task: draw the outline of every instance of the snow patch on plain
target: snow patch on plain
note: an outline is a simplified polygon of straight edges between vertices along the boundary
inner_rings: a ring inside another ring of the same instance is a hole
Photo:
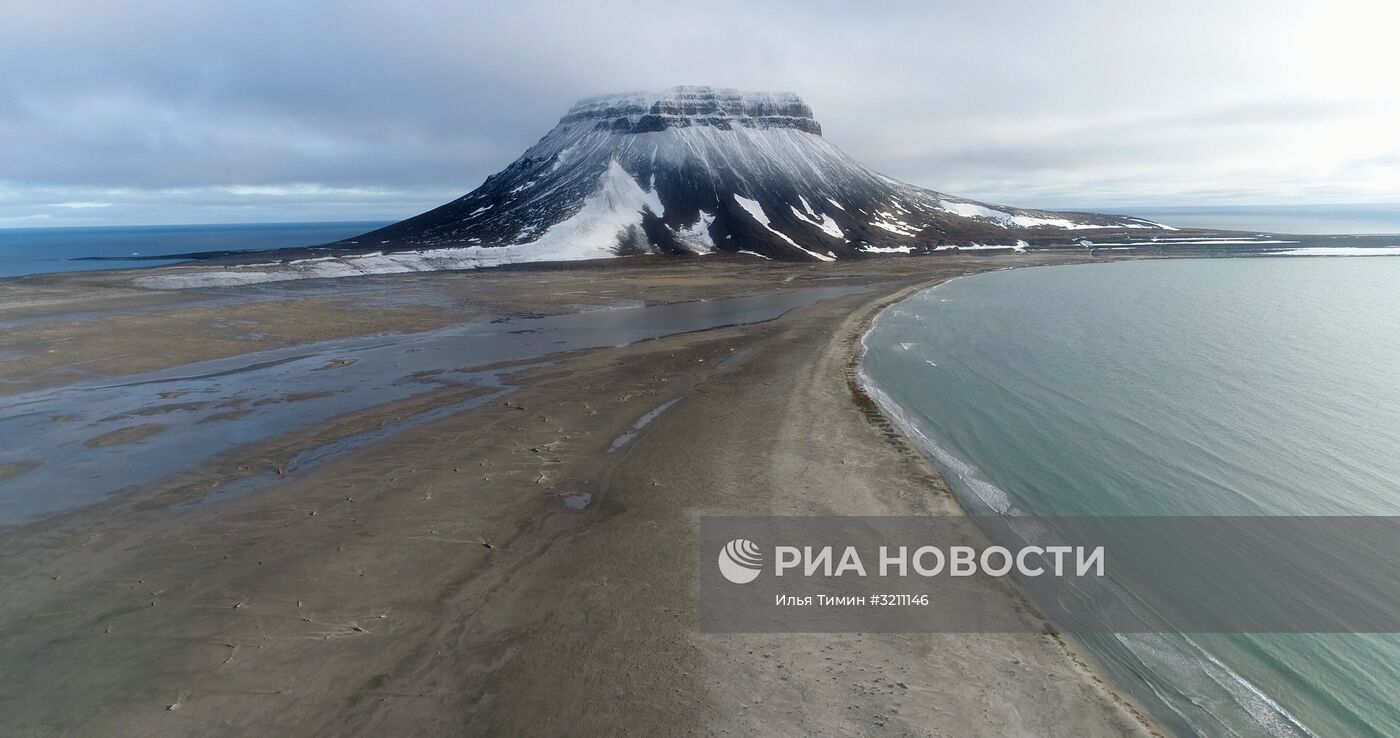
[[[1187,245],[1246,245],[1295,244],[1300,242],[1295,240],[1262,239],[1215,238],[1185,239],[1175,238],[1177,239],[1154,239],[1139,241],[1129,241],[1113,245],[1122,246],[1135,246],[1168,245],[1172,246]],[[1094,245],[1092,241],[1088,241],[1088,245]]]
[[[1023,253],[1027,244],[1023,241],[1019,241],[1014,245],[984,244],[979,243],[961,244],[948,244],[935,247],[936,251],[946,251],[950,250],[965,251],[996,250],[1009,250]]]
[[[1400,246],[1394,247],[1307,247],[1284,250],[1270,253],[1270,255],[1297,256],[1400,256]]]
[[[860,250],[870,253],[909,253],[913,251],[915,247],[906,245],[898,246],[876,246],[867,244]]]

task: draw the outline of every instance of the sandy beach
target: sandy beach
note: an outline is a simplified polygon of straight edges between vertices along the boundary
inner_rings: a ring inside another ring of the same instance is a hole
[[[881,307],[917,289],[969,272],[1093,259],[1067,253],[876,259],[813,266],[721,257],[323,280],[201,291],[140,291],[122,271],[0,281],[0,404],[34,393],[335,339],[430,333],[460,324],[630,306],[709,301],[822,287],[861,287],[764,320],[490,366],[512,390],[436,381],[416,362],[399,377],[413,392],[251,443],[231,444],[206,461],[36,521],[0,527],[0,730],[7,735],[617,735],[716,735],[1110,736],[1163,734],[1057,635],[723,635],[698,632],[693,588],[695,528],[700,515],[919,515],[961,511],[936,472],[860,392],[853,371],[863,331]],[[107,454],[161,440],[168,413],[238,414],[259,401],[217,408],[220,397],[170,396],[166,405],[136,407],[91,446]],[[379,430],[349,452],[299,466],[306,452]],[[44,470],[38,458],[0,463],[0,485]],[[1007,584],[986,585],[1039,631],[1036,615]],[[262,399],[291,406],[314,399],[267,386]],[[323,365],[327,377],[354,364],[350,354]],[[471,362],[459,356],[441,356],[439,372]]]

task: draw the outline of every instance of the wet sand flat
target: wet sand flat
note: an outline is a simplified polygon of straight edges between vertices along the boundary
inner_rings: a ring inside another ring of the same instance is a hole
[[[41,462],[30,459],[28,460],[0,463],[0,480],[3,480],[18,476],[41,466]]]
[[[1058,256],[898,259],[815,266],[716,262],[415,275],[348,285],[345,290],[394,292],[396,307],[347,328],[268,339],[275,350],[394,332],[421,334],[483,319],[576,314],[608,305],[713,300],[821,287],[854,287],[764,321],[689,331],[619,345],[593,345],[496,367],[512,390],[426,381],[376,403],[355,404],[295,432],[229,445],[199,464],[30,522],[0,528],[0,674],[0,721],[4,733],[26,735],[618,734],[1023,735],[1109,736],[1152,731],[1055,637],[1043,635],[722,635],[698,633],[692,583],[696,518],[703,514],[911,514],[958,511],[934,469],[853,392],[850,369],[865,321],[885,302],[910,289],[970,271],[1083,257]],[[203,340],[209,312],[254,303],[265,317],[321,299],[316,325],[340,310],[327,284],[245,293],[136,295],[116,272],[73,281],[81,304],[64,303],[61,279],[42,282],[41,296],[25,295],[25,280],[8,283],[0,301],[26,305],[26,318],[0,331],[0,344],[57,353],[47,364],[0,362],[0,379],[24,392],[64,389],[66,376],[107,383],[239,355],[223,340]],[[166,339],[138,362],[122,359],[119,337],[149,331],[155,320]],[[319,356],[304,363],[311,387],[367,366]],[[403,375],[462,367],[458,355],[425,360],[415,352]],[[92,321],[116,338],[84,348],[74,325]],[[246,408],[212,405],[147,418],[160,423],[179,413],[237,413]],[[218,493],[240,478],[258,481],[232,495]],[[193,393],[159,399],[174,403],[204,402]],[[0,482],[17,484],[43,471],[41,467]],[[260,396],[276,397],[290,390],[268,385]],[[306,464],[308,449],[328,451]]]
[[[88,448],[102,448],[133,443],[155,436],[168,430],[168,426],[158,423],[148,423],[139,425],[131,426],[107,432],[90,439],[82,444]]]

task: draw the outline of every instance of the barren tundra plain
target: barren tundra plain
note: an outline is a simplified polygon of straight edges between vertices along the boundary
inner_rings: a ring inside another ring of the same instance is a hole
[[[52,495],[75,503],[39,500],[45,514],[0,522],[0,734],[23,736],[202,735],[717,735],[1106,736],[1163,734],[1113,688],[1004,581],[977,581],[1031,624],[1025,634],[710,634],[699,632],[694,589],[695,530],[699,515],[911,515],[961,512],[934,468],[865,398],[853,376],[862,334],[879,309],[909,292],[967,272],[1092,260],[1078,253],[875,259],[808,265],[723,256],[306,281],[202,290],[158,291],[131,288],[131,271],[59,275],[0,281],[0,409],[9,419],[68,387],[113,387],[164,371],[163,395],[106,418],[80,454],[100,454],[113,475],[196,428],[244,427],[261,407],[313,408],[337,379],[361,360],[335,343],[404,351],[376,376],[399,391],[288,431],[265,426],[252,442],[234,433],[207,458],[163,458],[149,479],[100,495],[25,485],[63,457],[8,455],[0,466],[0,495]],[[605,346],[535,348],[536,357],[481,366],[471,356],[431,350],[436,333],[467,325],[516,326],[541,317],[606,315],[602,308],[720,304],[735,297],[824,294],[760,320],[714,325]],[[181,367],[296,350],[316,359],[294,392],[276,384],[240,385],[237,399],[204,375],[201,393],[181,391]]]

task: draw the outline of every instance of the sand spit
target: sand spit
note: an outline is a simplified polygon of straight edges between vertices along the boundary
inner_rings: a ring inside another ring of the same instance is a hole
[[[394,432],[302,471],[285,465],[319,433],[331,438],[393,425],[397,418],[462,400],[464,389],[427,384],[410,400],[348,414],[300,436],[234,447],[198,469],[40,522],[0,529],[0,673],[19,676],[0,690],[0,731],[9,734],[440,734],[711,735],[724,732],[792,735],[1112,736],[1149,733],[1143,722],[1057,639],[1046,635],[718,635],[697,633],[692,579],[695,520],[700,514],[954,514],[958,508],[932,467],[853,389],[851,369],[865,322],[886,302],[907,290],[970,271],[1068,260],[1069,256],[957,256],[815,265],[715,261],[363,278],[341,295],[320,286],[176,295],[129,290],[118,275],[44,281],[40,295],[13,281],[0,300],[28,306],[24,320],[0,331],[0,348],[31,346],[34,359],[0,363],[3,392],[151,371],[240,353],[206,326],[230,311],[264,325],[300,327],[269,333],[266,343],[290,347],[329,336],[424,330],[489,316],[548,313],[629,301],[703,300],[802,287],[860,285],[868,291],[831,298],[772,320],[564,354],[513,371],[511,395]],[[252,469],[268,479],[246,494],[209,497],[210,490]],[[159,327],[164,341],[123,346]],[[355,301],[386,301],[381,312],[355,307]],[[1005,590],[1006,608],[1024,608],[1013,591]]]

